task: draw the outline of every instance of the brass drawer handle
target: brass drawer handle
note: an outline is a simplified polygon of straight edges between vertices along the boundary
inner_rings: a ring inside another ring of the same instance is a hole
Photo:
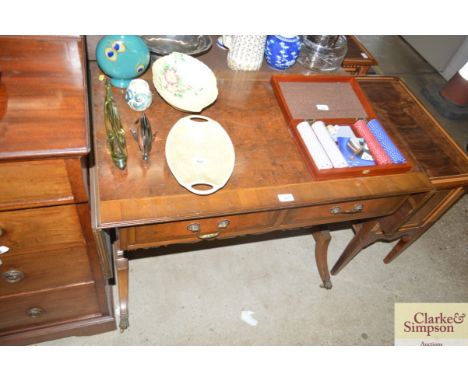
[[[208,240],[216,238],[220,234],[220,230],[225,229],[229,226],[230,222],[230,221],[226,219],[221,221],[217,224],[218,231],[210,233],[204,234],[198,234],[196,235],[198,239],[203,240]],[[199,223],[192,223],[187,226],[187,230],[192,231],[190,232],[196,233],[200,231],[201,227]]]
[[[0,237],[3,236],[4,232],[4,231],[0,226]]]
[[[344,214],[354,214],[362,212],[364,210],[364,206],[361,204],[355,204],[351,210],[342,210],[342,208],[340,207],[335,207],[331,208],[330,213],[335,215]]]
[[[42,316],[43,313],[45,313],[45,311],[43,308],[37,307],[33,307],[28,309],[27,309],[26,313],[29,317],[33,318],[37,318],[41,316]]]
[[[198,238],[202,240],[208,240],[216,238],[220,233],[218,230],[217,232],[204,234],[200,235],[197,235]]]
[[[24,278],[24,274],[23,272],[18,270],[13,269],[2,273],[2,277],[5,282],[13,284],[13,283],[17,283],[23,280]]]

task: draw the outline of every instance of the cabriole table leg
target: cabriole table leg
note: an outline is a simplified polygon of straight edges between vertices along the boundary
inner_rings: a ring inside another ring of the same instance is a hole
[[[326,289],[332,289],[332,284],[330,278],[330,274],[328,269],[328,265],[327,256],[328,248],[331,238],[331,236],[328,230],[321,230],[319,231],[314,231],[312,234],[316,242],[315,253],[315,257],[318,270],[323,283],[321,286]]]

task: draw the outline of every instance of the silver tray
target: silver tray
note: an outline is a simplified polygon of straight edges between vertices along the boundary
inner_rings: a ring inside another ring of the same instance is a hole
[[[206,35],[152,35],[154,36],[147,35],[142,36],[151,52],[160,55],[167,55],[173,52],[178,52],[192,55],[196,55],[204,52],[211,48],[212,42],[211,38]]]

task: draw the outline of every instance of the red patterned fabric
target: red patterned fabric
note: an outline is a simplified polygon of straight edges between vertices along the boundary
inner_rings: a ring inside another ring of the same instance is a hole
[[[379,143],[375,137],[371,132],[367,126],[366,122],[363,120],[359,120],[352,126],[356,134],[361,137],[364,138],[375,161],[378,165],[392,164],[392,161],[385,151],[383,147]]]

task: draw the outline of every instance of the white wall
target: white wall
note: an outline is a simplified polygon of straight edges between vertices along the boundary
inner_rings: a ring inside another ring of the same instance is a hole
[[[444,78],[448,80],[467,62],[468,62],[468,37],[467,37],[452,58],[445,69],[441,73]]]
[[[468,36],[463,36],[448,35],[438,36],[427,35],[423,36],[412,36],[404,35],[403,38],[446,79],[448,80],[464,65],[468,58]]]

